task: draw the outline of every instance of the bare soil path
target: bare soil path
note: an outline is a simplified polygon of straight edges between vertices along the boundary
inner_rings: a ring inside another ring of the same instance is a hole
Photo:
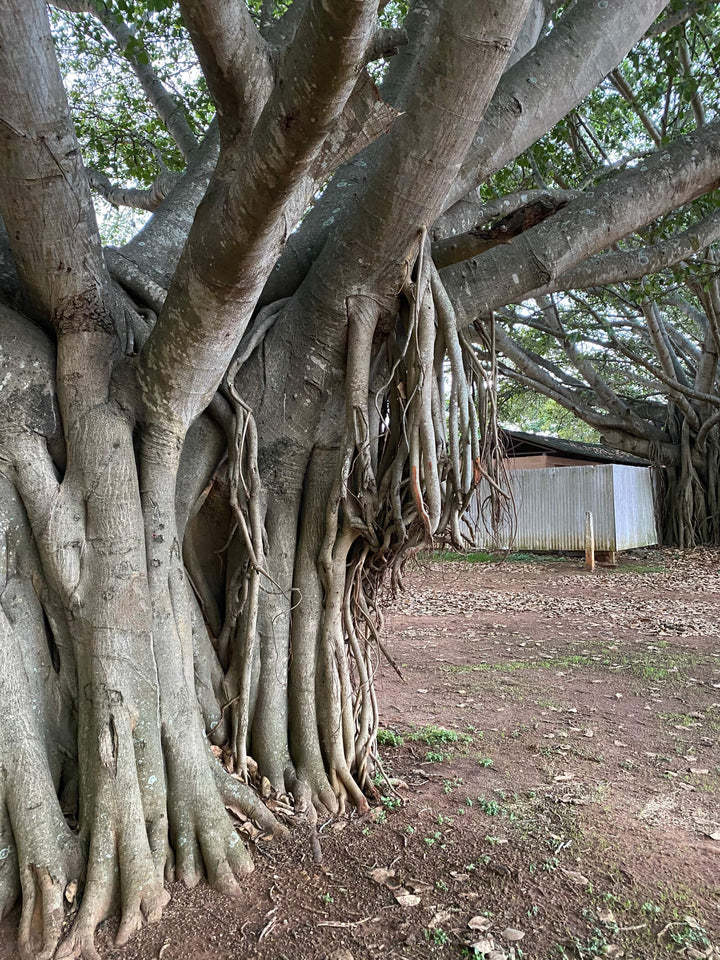
[[[380,960],[465,957],[516,960],[611,957],[646,960],[674,957],[720,957],[720,551],[649,551],[588,575],[577,560],[540,560],[499,564],[426,561],[407,577],[407,591],[388,611],[387,641],[403,672],[404,682],[384,663],[379,666],[379,697],[384,720],[382,757],[395,787],[367,820],[321,820],[322,864],[314,864],[305,827],[299,824],[286,844],[256,843],[255,868],[242,903],[229,902],[201,887],[191,892],[178,887],[160,925],[147,928],[125,949],[112,948],[113,923],[106,924],[99,946],[103,960]],[[0,929],[0,960],[11,958],[12,917]]]

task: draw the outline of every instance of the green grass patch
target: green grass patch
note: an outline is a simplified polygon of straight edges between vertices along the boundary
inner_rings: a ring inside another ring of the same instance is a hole
[[[497,555],[484,551],[465,553],[450,551],[435,551],[430,555],[430,559],[434,561],[459,561],[471,563],[487,563],[498,562],[500,558]]]
[[[403,736],[393,730],[380,728],[377,732],[377,743],[381,746],[391,746],[396,747],[401,746],[404,742]]]
[[[496,673],[509,674],[524,671],[563,669],[570,667],[587,667],[597,669],[620,667],[637,677],[650,682],[666,681],[681,678],[683,672],[696,667],[703,659],[690,654],[679,653],[665,649],[652,652],[639,652],[627,653],[610,649],[604,644],[596,647],[597,654],[568,654],[531,660],[512,660],[478,664],[451,664],[442,666],[444,672],[459,675],[471,673]]]
[[[470,743],[474,740],[470,735],[450,730],[445,728],[432,725],[427,725],[417,729],[406,735],[406,739],[409,741],[425,743],[429,747],[454,743]]]
[[[503,562],[534,563],[553,563],[566,561],[570,558],[550,554],[544,554],[525,552],[515,552],[507,554],[502,551],[495,552],[483,551],[475,551],[466,553],[453,551],[435,551],[425,557],[433,562],[464,562],[474,564],[499,563]]]

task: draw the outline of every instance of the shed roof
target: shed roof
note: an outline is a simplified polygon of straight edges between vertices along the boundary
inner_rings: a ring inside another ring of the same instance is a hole
[[[504,429],[503,433],[506,443],[506,452],[509,457],[522,457],[550,451],[560,454],[570,459],[589,460],[605,463],[613,463],[638,466],[650,466],[649,461],[622,452],[614,448],[600,444],[594,444]]]

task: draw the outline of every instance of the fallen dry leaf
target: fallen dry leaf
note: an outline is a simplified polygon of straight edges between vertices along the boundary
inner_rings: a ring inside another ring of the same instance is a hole
[[[417,906],[421,903],[421,897],[417,895],[406,892],[395,894],[395,898],[398,904],[406,908],[409,908]]]
[[[474,951],[476,955],[486,956],[494,951],[495,946],[493,941],[484,938],[475,942],[470,945],[470,949]]]
[[[452,914],[450,910],[441,910],[436,912],[430,921],[429,926],[432,927],[437,927],[450,920]]]
[[[578,872],[561,868],[563,873],[571,882],[586,886],[590,886],[590,880],[582,874]]]

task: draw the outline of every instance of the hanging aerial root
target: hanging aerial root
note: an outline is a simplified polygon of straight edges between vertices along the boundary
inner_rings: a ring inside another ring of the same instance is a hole
[[[241,534],[247,560],[244,566],[239,566],[230,581],[226,605],[226,615],[219,643],[225,666],[230,667],[225,684],[225,691],[232,703],[231,717],[232,745],[236,770],[243,779],[247,779],[247,747],[249,734],[252,668],[257,642],[259,599],[261,577],[272,580],[266,570],[263,535],[264,525],[261,484],[257,460],[258,454],[257,428],[251,410],[240,396],[234,382],[237,369],[232,367],[224,383],[234,412],[228,438],[228,466],[230,489],[230,504],[237,527]],[[230,648],[239,620],[242,625],[242,636],[237,638],[231,655]]]
[[[324,691],[319,717],[322,745],[331,783],[337,795],[342,813],[347,798],[360,812],[367,812],[368,804],[351,771],[355,758],[355,726],[353,717],[352,688],[343,625],[343,616],[348,554],[358,534],[346,523],[339,532],[330,558],[325,558],[321,566],[325,590],[324,612],[320,638],[320,667]]]

